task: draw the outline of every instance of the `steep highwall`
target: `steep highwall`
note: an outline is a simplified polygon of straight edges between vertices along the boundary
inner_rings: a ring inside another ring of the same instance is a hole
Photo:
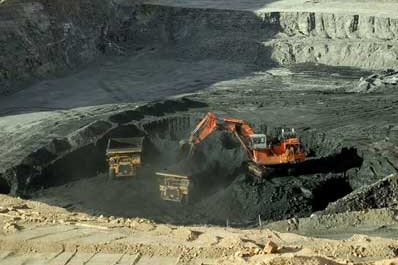
[[[11,0],[0,4],[0,94],[6,94],[13,91],[17,88],[21,88],[35,80],[45,79],[55,73],[62,74],[68,71],[74,71],[79,67],[92,61],[106,50],[108,25],[117,17],[114,13],[117,8],[111,1],[105,0],[50,1],[46,0],[29,1]]]
[[[281,27],[281,32],[278,37],[264,45],[272,48],[272,59],[277,62],[282,64],[301,63],[319,63],[336,66],[349,66],[368,69],[379,69],[392,68],[396,67],[398,60],[398,19],[380,17],[353,15],[340,15],[321,13],[281,13],[279,23]]]
[[[255,13],[247,11],[206,9],[193,9],[177,7],[153,6],[141,6],[137,11],[137,22],[146,21],[142,25],[145,30],[143,34],[136,34],[138,40],[146,42],[153,36],[158,36],[151,41],[157,41],[161,38],[164,43],[173,46],[176,55],[194,59],[213,58],[224,59],[265,66],[276,64],[317,63],[335,66],[347,66],[368,69],[382,69],[396,67],[398,60],[398,19],[370,16],[304,12],[271,12]]]
[[[56,1],[38,0],[31,2],[16,0],[7,1],[0,5],[0,94],[5,94],[21,88],[35,80],[45,79],[56,73],[64,74],[87,64],[103,54],[126,55],[138,48],[155,46],[170,56],[194,61],[204,59],[226,60],[266,67],[279,64],[286,65],[300,63],[318,63],[336,66],[348,66],[366,69],[382,69],[395,67],[398,62],[398,19],[360,15],[356,14],[350,15],[304,12],[265,12],[257,13],[249,11],[176,7],[140,4],[136,1],[108,0],[96,0]]]

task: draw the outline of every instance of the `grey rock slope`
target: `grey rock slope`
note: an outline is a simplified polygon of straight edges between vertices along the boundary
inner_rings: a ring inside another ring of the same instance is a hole
[[[0,8],[0,94],[9,93],[21,88],[35,80],[47,78],[56,74],[64,74],[87,64],[104,54],[125,55],[132,51],[146,47],[159,47],[165,54],[187,60],[218,59],[241,62],[262,67],[278,64],[284,65],[302,63],[311,63],[355,67],[367,69],[384,69],[396,66],[398,58],[398,20],[391,12],[382,16],[374,15],[367,12],[357,13],[351,10],[312,8],[289,8],[281,7],[249,9],[244,6],[235,9],[226,5],[202,7],[178,5],[171,3],[141,3],[133,1],[81,0],[72,2],[39,0],[31,2],[21,1],[5,1]],[[389,8],[378,3],[376,8]]]
[[[330,204],[323,212],[327,214],[344,212],[349,211],[358,211],[368,209],[377,208],[392,207],[396,207],[398,203],[398,188],[398,175],[392,174],[370,185],[362,187],[358,189],[344,197]]]

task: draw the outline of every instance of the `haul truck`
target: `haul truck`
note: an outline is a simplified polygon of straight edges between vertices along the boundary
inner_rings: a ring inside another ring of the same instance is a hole
[[[187,175],[179,175],[166,172],[155,172],[159,177],[159,182],[160,196],[162,200],[164,200],[184,203],[188,203],[188,196],[189,192],[192,187],[192,183]]]
[[[128,138],[110,138],[107,145],[106,154],[109,167],[109,177],[114,178],[135,176],[137,173],[137,169],[141,166],[142,162],[142,148],[144,137],[132,137]]]

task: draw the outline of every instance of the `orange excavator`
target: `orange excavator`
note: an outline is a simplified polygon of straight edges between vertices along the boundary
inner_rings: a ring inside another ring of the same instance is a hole
[[[299,139],[297,137],[294,129],[280,129],[277,135],[272,137],[265,134],[257,134],[254,130],[246,121],[232,118],[223,118],[219,119],[214,113],[208,112],[191,133],[188,142],[184,141],[183,145],[190,144],[189,157],[193,154],[194,148],[215,131],[220,131],[231,132],[238,140],[245,151],[248,159],[246,168],[247,174],[251,176],[255,182],[261,182],[276,171],[287,169],[288,172],[295,167],[292,165],[306,160],[306,154]],[[180,171],[170,169],[169,171],[155,172],[160,178],[160,190],[162,199],[172,201],[182,201],[187,200],[191,185],[190,180],[191,176]]]
[[[268,174],[276,169],[281,167],[289,169],[289,165],[306,160],[306,154],[299,139],[297,137],[294,129],[281,129],[276,137],[268,137],[264,134],[260,134],[256,133],[249,123],[243,120],[232,118],[224,118],[218,119],[214,113],[208,112],[202,120],[198,124],[191,134],[188,142],[191,146],[191,153],[194,147],[204,140],[216,130],[232,132],[236,137],[244,149],[248,157],[247,170],[250,175],[256,177],[260,180],[267,177]]]

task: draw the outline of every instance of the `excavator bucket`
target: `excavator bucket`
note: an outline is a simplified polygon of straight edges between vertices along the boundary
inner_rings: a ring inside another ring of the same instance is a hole
[[[180,140],[179,142],[180,152],[182,157],[190,157],[192,155],[194,146],[189,140]]]
[[[188,140],[180,140],[179,143],[180,151],[184,153],[188,154],[189,150],[191,149],[191,145]]]
[[[159,177],[159,184],[160,196],[162,200],[172,201],[177,202],[185,203],[188,201],[188,197],[192,184],[188,175],[180,175],[172,173],[164,172],[155,172]]]

